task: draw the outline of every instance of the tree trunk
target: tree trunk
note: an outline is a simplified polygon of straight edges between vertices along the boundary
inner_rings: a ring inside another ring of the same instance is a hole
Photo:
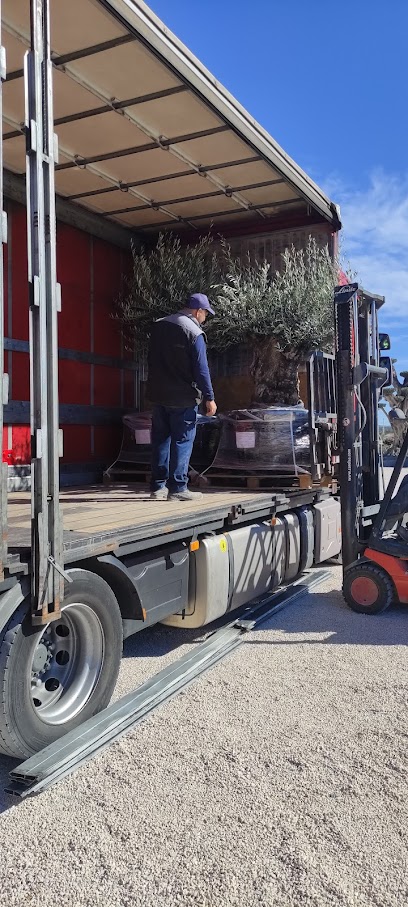
[[[254,353],[251,369],[254,381],[254,388],[252,406],[286,405],[293,406],[299,402],[299,378],[298,374],[299,356],[295,351],[287,351],[283,352],[278,348],[274,338],[257,338],[252,341]]]

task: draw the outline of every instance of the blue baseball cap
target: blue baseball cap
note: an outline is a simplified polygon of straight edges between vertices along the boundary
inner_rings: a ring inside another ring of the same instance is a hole
[[[215,311],[211,307],[209,303],[208,297],[204,294],[199,293],[195,293],[190,296],[188,300],[188,308],[195,309],[202,309],[208,311],[211,315],[215,316]]]

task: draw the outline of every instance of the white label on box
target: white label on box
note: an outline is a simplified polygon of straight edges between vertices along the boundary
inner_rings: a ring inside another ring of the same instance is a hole
[[[236,432],[236,445],[238,449],[250,449],[255,448],[256,438],[255,431],[250,431],[246,432]]]
[[[150,445],[151,441],[151,433],[149,429],[139,429],[141,430],[136,429],[134,433],[135,437],[136,444],[143,445]]]

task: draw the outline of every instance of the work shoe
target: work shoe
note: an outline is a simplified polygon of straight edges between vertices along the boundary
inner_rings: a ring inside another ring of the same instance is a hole
[[[168,488],[164,487],[151,492],[150,497],[153,500],[162,501],[167,500],[168,496]]]
[[[200,492],[194,492],[187,490],[184,491],[171,493],[170,492],[168,500],[171,501],[180,501],[193,502],[203,497],[203,494]]]

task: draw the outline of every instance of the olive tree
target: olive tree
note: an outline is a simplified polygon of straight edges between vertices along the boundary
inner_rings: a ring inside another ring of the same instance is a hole
[[[216,316],[208,322],[209,347],[220,351],[244,343],[253,351],[252,373],[254,382],[253,404],[258,405],[284,404],[293,406],[298,400],[298,366],[316,348],[330,349],[333,339],[333,291],[337,278],[337,270],[326,247],[320,247],[312,237],[304,249],[287,248],[282,256],[282,268],[275,273],[269,263],[233,257],[227,243],[210,235],[203,237],[195,245],[183,245],[178,237],[171,234],[161,234],[153,250],[133,251],[133,270],[119,303],[119,314],[125,334],[135,349],[144,351],[154,319],[179,311],[192,291],[206,293],[214,305]]]
[[[306,248],[297,250],[292,246],[283,252],[281,269],[273,274],[269,262],[254,262],[231,258],[228,248],[224,246],[223,251],[227,266],[227,278],[217,292],[217,317],[209,324],[209,343],[220,349],[242,342],[248,343],[253,352],[252,371],[254,386],[253,404],[261,405],[281,404],[294,405],[298,402],[298,365],[316,348],[331,349],[333,341],[333,292],[337,279],[337,269],[331,258],[327,247],[321,247],[310,237]]]

